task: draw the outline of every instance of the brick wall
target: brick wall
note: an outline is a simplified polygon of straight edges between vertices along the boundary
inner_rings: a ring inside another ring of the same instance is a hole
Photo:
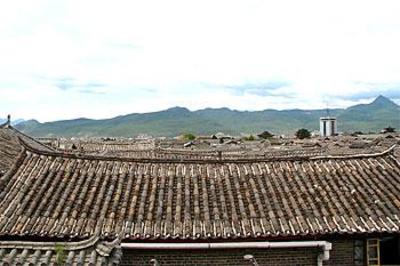
[[[328,241],[332,243],[332,249],[330,253],[330,257],[329,261],[325,262],[324,265],[334,266],[338,265],[345,266],[351,266],[355,265],[354,260],[354,240],[339,240],[335,241]]]
[[[251,265],[242,258],[246,254],[252,254],[256,258],[259,265],[278,266],[307,266],[316,265],[318,253],[320,255],[320,249],[316,248],[297,248],[295,249],[255,249],[203,250],[189,250],[181,251],[171,250],[167,251],[163,250],[123,250],[122,266],[135,265],[152,265],[150,262],[151,259],[157,259],[161,266],[168,265],[235,265]],[[333,245],[330,253],[331,257],[329,261],[324,263],[324,265],[331,266],[336,265],[347,266],[354,265],[353,251],[354,245],[354,240],[341,240],[339,241],[330,241]]]

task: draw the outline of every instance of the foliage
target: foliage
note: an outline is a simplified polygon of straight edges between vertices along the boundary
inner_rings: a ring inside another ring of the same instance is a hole
[[[271,137],[275,136],[268,131],[265,131],[263,132],[257,136],[263,139],[273,138]]]
[[[62,244],[56,244],[55,248],[56,256],[56,261],[57,265],[63,265],[65,261],[66,257],[65,248]]]
[[[304,128],[300,128],[302,129],[297,130],[296,134],[295,134],[297,138],[302,139],[309,138],[311,135],[310,131]]]
[[[187,133],[183,134],[183,139],[186,140],[193,140],[197,137],[193,134],[191,133]]]
[[[254,141],[256,138],[252,135],[250,135],[245,137],[244,136],[243,140],[248,141]]]

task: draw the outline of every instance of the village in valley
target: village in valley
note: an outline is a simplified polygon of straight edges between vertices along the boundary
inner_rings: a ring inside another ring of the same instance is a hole
[[[144,135],[133,138],[36,138],[28,136],[14,127],[10,117],[0,128],[0,212],[0,258],[4,265],[49,265],[147,265],[220,265],[373,265],[378,261],[399,262],[400,190],[400,136],[396,129],[389,126],[374,134],[355,132],[351,134],[340,133],[336,117],[320,117],[320,132],[310,132],[306,129],[299,129],[294,136],[275,136],[266,130],[255,136],[230,136],[220,132],[207,137],[187,134],[173,138],[155,138]]]
[[[342,155],[378,153],[386,150],[399,142],[400,133],[396,133],[396,129],[390,126],[383,128],[378,132],[364,133],[360,131],[343,133],[338,131],[336,117],[321,117],[319,123],[320,131],[310,131],[304,128],[299,129],[291,136],[273,134],[269,131],[265,131],[248,135],[234,136],[219,132],[209,136],[187,133],[174,137],[153,137],[147,134],[142,134],[135,137],[73,137],[69,138],[63,137],[56,138],[52,137],[39,137],[37,140],[59,151],[72,152],[86,154],[135,158],[156,158],[162,154],[176,158],[188,156],[202,156],[206,158],[263,158],[330,155]]]

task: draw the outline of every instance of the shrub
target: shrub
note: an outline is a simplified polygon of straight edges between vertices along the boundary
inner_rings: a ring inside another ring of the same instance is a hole
[[[183,133],[183,139],[186,140],[193,140],[197,137],[193,134],[189,133],[185,133],[184,135]]]
[[[247,136],[243,138],[245,141],[254,141],[256,138],[252,135],[248,136]]]

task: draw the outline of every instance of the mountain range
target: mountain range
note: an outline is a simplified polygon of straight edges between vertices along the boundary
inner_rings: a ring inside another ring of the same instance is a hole
[[[11,123],[12,125],[16,125],[20,123],[25,122],[25,120],[23,119],[15,119],[17,120],[12,120]],[[6,119],[0,118],[0,125],[6,122],[8,120]]]
[[[42,123],[35,120],[29,120],[18,123],[15,127],[28,135],[44,137],[56,136],[71,137],[98,137],[102,136],[123,137],[132,137],[142,134],[171,137],[190,132],[199,135],[208,135],[220,132],[233,135],[248,134],[255,134],[267,130],[275,134],[293,134],[298,128],[306,128],[310,130],[319,130],[319,117],[327,115],[327,110],[304,110],[296,109],[279,111],[270,109],[259,111],[240,111],[223,108],[214,109],[210,108],[194,111],[181,107],[175,107],[163,111],[148,113],[136,113],[120,116],[114,118],[97,120],[84,118]],[[360,131],[367,132],[376,132],[389,126],[400,129],[400,106],[384,96],[379,96],[372,102],[368,104],[361,104],[342,109],[329,109],[329,115],[337,117],[338,130],[342,132]]]

